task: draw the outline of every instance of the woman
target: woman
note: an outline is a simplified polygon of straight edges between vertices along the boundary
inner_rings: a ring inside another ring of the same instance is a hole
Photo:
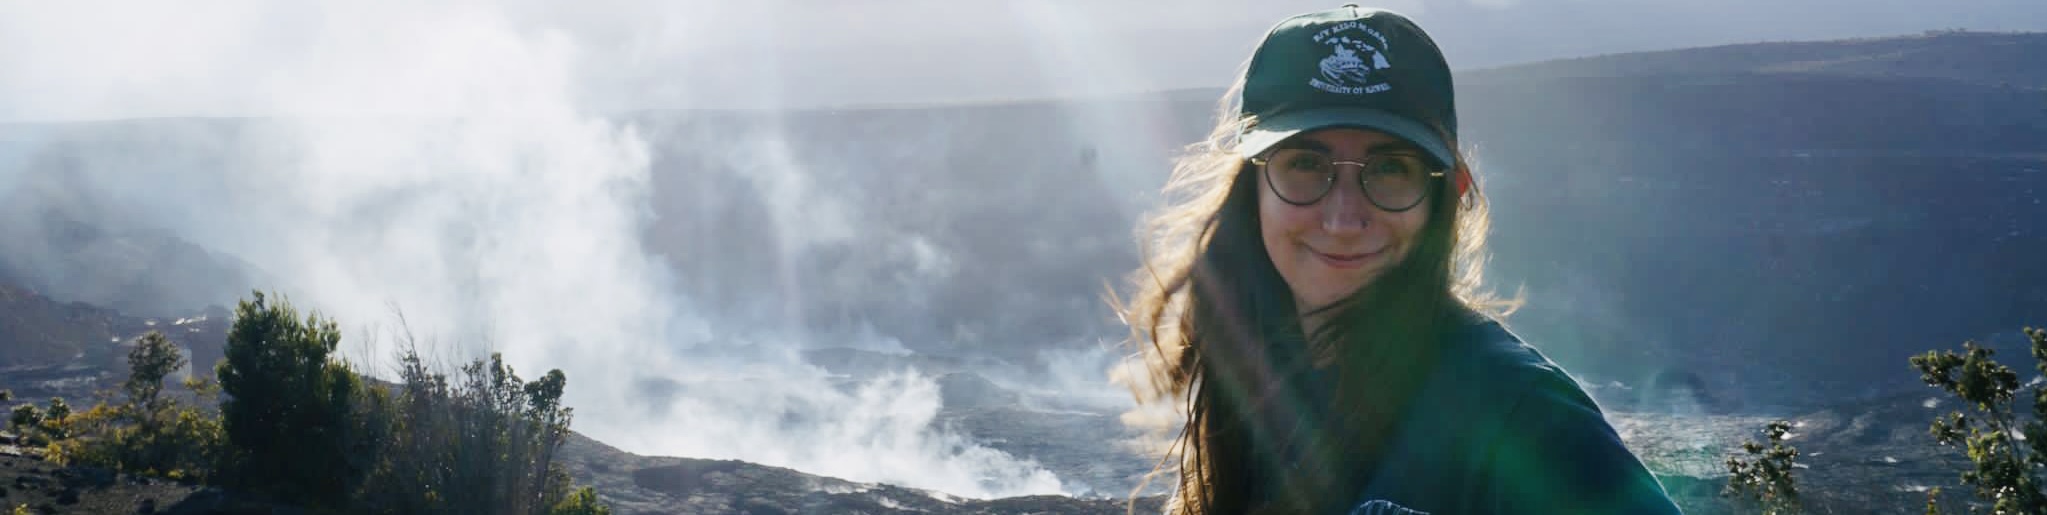
[[[1133,385],[1145,403],[1170,405],[1185,417],[1165,463],[1177,465],[1177,488],[1168,509],[1177,513],[1676,513],[1658,482],[1623,445],[1594,402],[1565,373],[1496,322],[1508,305],[1478,295],[1480,253],[1487,224],[1486,204],[1458,147],[1451,73],[1435,43],[1409,20],[1392,12],[1347,6],[1288,18],[1270,31],[1223,102],[1220,124],[1207,142],[1179,162],[1167,189],[1173,206],[1147,221],[1146,261],[1134,297],[1120,307],[1141,347],[1145,373]]]

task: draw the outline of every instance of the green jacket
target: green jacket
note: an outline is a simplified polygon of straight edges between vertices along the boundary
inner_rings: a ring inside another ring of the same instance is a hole
[[[1355,515],[1533,514],[1675,514],[1680,512],[1645,466],[1626,448],[1595,402],[1559,367],[1491,319],[1473,316],[1450,335],[1434,369],[1424,381],[1391,438],[1384,457],[1375,464],[1357,464],[1372,472],[1347,512]]]

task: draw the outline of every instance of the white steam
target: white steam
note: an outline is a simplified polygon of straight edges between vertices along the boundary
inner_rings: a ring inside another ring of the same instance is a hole
[[[850,385],[800,361],[787,330],[746,331],[713,324],[675,286],[679,280],[640,241],[650,215],[649,146],[642,130],[591,114],[582,75],[588,71],[589,41],[546,24],[548,16],[481,3],[337,2],[287,12],[267,3],[64,5],[0,16],[0,70],[0,118],[258,113],[285,117],[250,123],[264,130],[175,135],[193,153],[226,155],[220,162],[172,165],[108,160],[78,163],[80,181],[200,246],[239,257],[281,281],[265,285],[351,325],[385,322],[396,305],[419,334],[468,346],[462,353],[495,348],[529,378],[551,367],[566,371],[577,430],[638,453],[747,460],[861,481],[887,482],[975,497],[1059,493],[1061,481],[1035,463],[984,447],[935,422],[941,399],[932,379],[908,371]],[[734,163],[755,178],[780,215],[780,249],[851,236],[852,227],[833,227],[830,198],[804,181],[803,163],[784,161]],[[25,161],[0,160],[0,198],[6,198]],[[677,27],[704,27],[723,14],[702,6]],[[787,156],[774,140],[744,155]],[[659,45],[666,35],[605,45]],[[740,349],[706,355],[685,349]],[[350,347],[350,357],[375,351]]]

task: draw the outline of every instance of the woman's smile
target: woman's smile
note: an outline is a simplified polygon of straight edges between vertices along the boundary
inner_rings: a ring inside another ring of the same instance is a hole
[[[1315,249],[1311,246],[1305,246],[1309,252],[1321,259],[1328,267],[1344,270],[1350,270],[1362,268],[1372,259],[1378,257],[1383,253],[1383,249],[1379,251],[1355,253],[1335,253],[1325,252]]]

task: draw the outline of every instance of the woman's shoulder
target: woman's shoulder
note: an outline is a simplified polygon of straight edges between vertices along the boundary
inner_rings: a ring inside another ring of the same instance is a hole
[[[1511,394],[1528,393],[1530,388],[1565,388],[1582,392],[1573,378],[1561,367],[1493,317],[1475,313],[1465,313],[1449,332],[1446,347],[1438,362],[1439,370],[1450,377],[1472,382],[1489,393]]]
[[[1662,491],[1621,442],[1596,405],[1563,369],[1494,319],[1473,316],[1448,333],[1433,377],[1410,407],[1390,453],[1356,498],[1360,509],[1377,500],[1432,513],[1628,513],[1633,511],[1606,509],[1621,505],[1645,507],[1643,513],[1668,513]]]
[[[1494,441],[1508,428],[1524,426],[1533,421],[1569,421],[1592,423],[1609,432],[1603,411],[1576,379],[1563,368],[1498,321],[1481,315],[1474,315],[1450,333],[1450,339],[1437,363],[1432,398],[1424,402],[1441,402],[1440,409],[1454,409],[1471,427],[1470,437],[1479,442]]]
[[[1460,325],[1447,343],[1431,393],[1422,398],[1409,436],[1442,442],[1452,448],[1437,456],[1449,467],[1441,477],[1457,485],[1457,502],[1443,505],[1448,512],[1676,513],[1660,486],[1626,447],[1597,405],[1564,369],[1495,320],[1481,317]]]
[[[1472,313],[1460,319],[1447,331],[1429,380],[1424,383],[1404,417],[1410,429],[1431,438],[1444,437],[1462,441],[1464,445],[1484,448],[1515,424],[1512,419],[1540,411],[1597,409],[1576,382],[1560,367],[1495,319]]]

